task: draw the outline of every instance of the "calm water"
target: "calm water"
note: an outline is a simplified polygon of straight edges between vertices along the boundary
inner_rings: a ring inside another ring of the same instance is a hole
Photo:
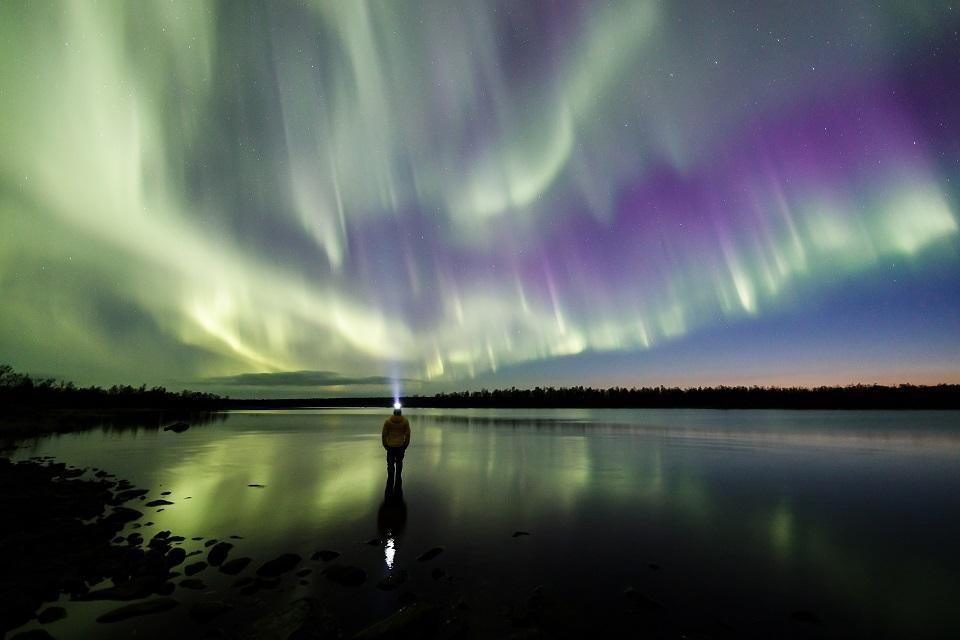
[[[47,438],[21,448],[16,456],[52,455],[70,464],[102,467],[155,492],[170,490],[175,504],[145,519],[185,537],[241,535],[233,554],[261,559],[286,551],[339,550],[345,562],[365,568],[372,579],[354,592],[313,577],[274,598],[323,595],[342,613],[349,632],[396,609],[398,592],[383,592],[373,586],[381,576],[406,568],[415,579],[410,587],[428,600],[432,593],[463,593],[477,633],[496,635],[506,630],[502,612],[541,584],[555,623],[568,630],[631,621],[622,592],[628,585],[661,604],[672,619],[691,629],[733,628],[737,635],[799,633],[902,637],[958,635],[960,621],[960,412],[832,412],[637,410],[411,410],[413,435],[404,465],[403,504],[383,505],[386,471],[378,432],[386,412],[337,409],[241,413],[177,434],[148,429],[118,432],[94,431]],[[110,603],[70,604],[70,618],[47,627],[59,639],[136,634],[148,638],[160,626],[151,622],[108,628],[92,622]],[[447,550],[427,566],[414,558],[437,544]],[[225,588],[234,579],[209,572],[201,575],[212,588]],[[797,609],[815,613],[823,625],[800,623],[790,617]],[[453,579],[431,581],[429,571],[437,565]],[[185,606],[166,617],[172,625],[185,618]],[[177,597],[186,602],[199,595],[178,588]],[[375,536],[387,539],[385,546],[361,544]],[[511,537],[519,529],[532,535]]]

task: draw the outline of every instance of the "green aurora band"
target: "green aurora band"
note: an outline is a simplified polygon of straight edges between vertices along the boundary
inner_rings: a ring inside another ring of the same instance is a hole
[[[331,372],[329,382],[302,385],[326,393],[382,392],[387,385],[343,382],[359,375],[402,379],[405,393],[465,387],[520,366],[541,363],[540,376],[561,356],[634,355],[633,377],[656,377],[647,355],[710,328],[792,316],[795,310],[898,264],[916,280],[960,281],[956,179],[960,117],[937,108],[950,93],[935,82],[910,82],[938,51],[956,43],[957,12],[937,3],[799,3],[766,10],[747,4],[616,2],[572,6],[479,2],[2,2],[0,8],[0,346],[16,367],[101,384],[143,381],[177,387],[205,384],[239,395],[294,392],[296,386],[232,387],[230,381],[245,373]],[[960,345],[956,292],[937,312],[953,318],[936,340]],[[783,363],[773,381],[801,379],[805,371]],[[858,311],[838,303],[826,310],[825,322]],[[915,362],[893,358],[896,372],[909,377]],[[958,377],[957,346],[942,356],[956,363],[942,375]]]

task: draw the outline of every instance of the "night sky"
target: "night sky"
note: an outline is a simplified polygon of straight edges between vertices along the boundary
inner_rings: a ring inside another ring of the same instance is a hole
[[[398,1],[226,2],[60,2],[0,1],[0,359],[30,373],[68,378],[82,384],[146,383],[248,396],[368,394],[551,384],[626,385],[919,383],[960,382],[960,9],[949,1],[565,2]]]

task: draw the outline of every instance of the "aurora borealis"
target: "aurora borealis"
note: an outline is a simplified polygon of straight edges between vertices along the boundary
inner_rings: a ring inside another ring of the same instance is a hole
[[[209,388],[235,395],[374,393],[396,384],[405,392],[506,385],[917,382],[960,382],[960,7],[946,2],[360,2],[155,2],[0,2],[0,358],[23,370],[99,384],[123,382]]]

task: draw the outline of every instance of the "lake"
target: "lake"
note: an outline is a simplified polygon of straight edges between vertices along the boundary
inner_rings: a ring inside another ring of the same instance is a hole
[[[121,431],[98,429],[26,442],[12,457],[53,456],[68,464],[101,467],[174,502],[161,512],[147,511],[155,532],[164,529],[186,537],[186,549],[204,548],[190,537],[233,539],[238,553],[262,560],[290,550],[307,557],[315,550],[332,549],[369,574],[366,584],[352,590],[319,578],[321,563],[305,563],[316,570],[300,584],[296,579],[269,597],[283,599],[316,594],[335,607],[350,633],[396,610],[401,597],[461,599],[472,636],[501,636],[526,624],[556,635],[586,634],[622,626],[674,638],[677,629],[694,634],[746,636],[960,637],[960,412],[625,410],[411,410],[412,443],[405,457],[402,495],[385,500],[386,466],[378,432],[388,412],[363,408],[228,413],[180,434],[158,430],[157,424]],[[117,603],[67,603],[69,618],[46,627],[56,638],[165,637],[171,625],[188,624],[182,611],[120,625],[98,625],[93,618]],[[409,581],[393,592],[376,588],[377,580],[406,570]],[[207,571],[208,587],[229,592],[230,578]],[[445,551],[427,563],[416,558],[436,545]],[[203,594],[178,589],[176,597],[186,602]]]

